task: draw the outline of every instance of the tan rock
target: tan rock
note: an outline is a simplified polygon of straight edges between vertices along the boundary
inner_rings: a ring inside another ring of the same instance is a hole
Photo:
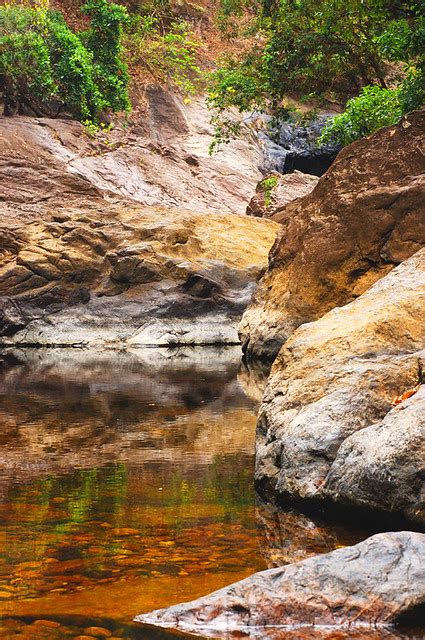
[[[193,210],[144,206],[129,198],[120,181],[124,177],[117,171],[102,175],[88,168],[102,150],[82,133],[81,124],[63,121],[23,118],[2,118],[0,124],[3,145],[0,154],[1,195],[0,202],[0,344],[68,345],[107,344],[114,346],[143,345],[238,343],[237,323],[267,262],[267,254],[275,239],[278,225],[270,221],[255,220],[230,213],[202,212],[202,199],[190,200],[190,186],[185,182],[186,200]],[[141,151],[132,150],[127,157],[126,171],[136,170]],[[171,200],[161,196],[158,201],[171,205]]]
[[[270,217],[277,216],[280,210],[289,203],[310,193],[314,188],[320,179],[316,176],[306,174],[296,170],[292,173],[283,175],[276,172],[272,172],[266,175],[258,184],[256,188],[256,193],[248,204],[246,211],[248,215],[252,215],[258,217]]]
[[[423,499],[425,488],[425,426],[420,414],[423,395],[418,392],[396,408],[392,408],[392,399],[423,382],[423,365],[425,337],[425,248],[403,263],[356,300],[345,307],[334,309],[319,320],[299,327],[285,344],[274,363],[259,413],[257,436],[256,480],[271,491],[292,498],[331,499],[401,513],[415,521],[425,521]]]
[[[400,125],[382,129],[368,138],[358,141],[342,150],[334,163],[310,194],[283,207],[273,218],[282,224],[279,241],[271,252],[268,270],[240,324],[239,333],[248,357],[274,358],[282,344],[300,324],[315,320],[334,307],[348,303],[360,295],[395,266],[417,251],[425,242],[425,182],[421,146],[424,136],[425,110],[409,114]]]
[[[84,628],[84,633],[90,636],[106,638],[107,637],[111,637],[113,633],[109,630],[103,627],[92,626],[85,629]]]

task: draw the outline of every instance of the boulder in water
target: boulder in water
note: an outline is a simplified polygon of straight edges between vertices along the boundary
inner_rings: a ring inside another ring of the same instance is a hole
[[[368,629],[395,622],[402,614],[420,607],[425,601],[425,573],[423,565],[425,550],[425,535],[411,532],[377,534],[355,546],[338,549],[327,554],[315,556],[293,564],[256,573],[248,578],[197,600],[138,616],[135,620],[145,623],[205,635],[239,632],[258,638],[266,637],[271,627],[289,627],[288,632],[296,625],[319,631],[321,627],[336,627],[347,626],[355,633],[360,628],[363,634],[357,637],[368,637]]]

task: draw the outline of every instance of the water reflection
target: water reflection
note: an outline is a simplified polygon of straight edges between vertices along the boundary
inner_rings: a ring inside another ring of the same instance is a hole
[[[269,566],[298,559],[362,539],[364,532],[348,533],[292,512],[282,513],[258,503],[256,518],[252,478],[256,403],[245,395],[237,378],[239,363],[239,349],[146,350],[121,353],[66,350],[26,350],[3,353],[0,374],[0,420],[2,424],[0,458],[0,605],[0,638],[148,638],[152,640],[172,637],[169,633],[130,624],[134,614],[197,597]],[[94,629],[103,629],[103,637]]]

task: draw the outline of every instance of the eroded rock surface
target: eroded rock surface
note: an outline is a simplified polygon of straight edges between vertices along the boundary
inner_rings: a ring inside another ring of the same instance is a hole
[[[278,172],[272,172],[266,175],[258,184],[256,188],[256,193],[250,201],[247,208],[247,214],[259,217],[270,217],[277,215],[281,208],[298,198],[305,196],[313,190],[319,179],[318,177],[296,171],[286,175],[279,174]]]
[[[205,200],[197,199],[196,192],[180,177],[177,181],[196,211],[141,205],[134,201],[174,203],[158,189],[171,175],[164,166],[156,168],[158,185],[147,180],[138,172],[147,156],[138,147],[105,152],[92,145],[79,124],[55,120],[35,120],[27,118],[1,118],[0,123],[2,141],[0,162],[1,184],[0,209],[0,343],[5,344],[62,345],[110,344],[117,345],[234,343],[238,341],[236,325],[267,262],[267,254],[276,236],[277,225],[271,222],[196,208]],[[136,190],[130,200],[131,179],[138,189],[147,190],[148,199]],[[125,173],[117,165],[118,153],[125,153]]]
[[[399,125],[386,128],[343,149],[332,166],[310,194],[285,206],[274,218],[282,224],[280,239],[271,253],[268,270],[241,322],[239,332],[248,357],[274,358],[282,344],[300,324],[315,320],[331,309],[352,301],[398,264],[420,249],[425,244],[425,181],[421,146],[424,138],[425,110],[408,115]]]
[[[367,627],[392,623],[403,613],[419,606],[425,601],[425,570],[423,566],[423,556],[425,552],[425,535],[411,532],[377,534],[354,546],[338,549],[330,553],[313,557],[294,564],[260,572],[248,578],[198,600],[139,616],[136,621],[202,634],[238,631],[251,632],[254,637],[268,637],[259,635],[264,627],[299,625],[310,627],[349,625],[355,628],[360,625]]]
[[[331,499],[401,513],[418,522],[425,522],[425,419],[423,386],[411,397],[395,407],[391,403],[393,398],[423,382],[423,370],[425,335],[425,249],[422,249],[350,304],[333,310],[317,321],[299,327],[283,347],[274,363],[260,410],[257,432],[256,480],[272,492],[292,498]]]
[[[261,160],[261,149],[254,135],[247,130],[242,138],[224,146],[216,155],[210,156],[208,150],[214,128],[209,124],[210,114],[203,99],[195,99],[187,106],[173,94],[158,86],[146,89],[147,112],[127,128],[120,127],[91,138],[80,123],[67,120],[28,117],[0,118],[0,145],[1,200],[16,202],[15,182],[23,199],[35,203],[75,193],[77,186],[85,194],[95,195],[98,190],[130,199],[144,205],[179,206],[198,212],[243,213],[261,175],[258,166]],[[56,169],[45,174],[44,169]]]

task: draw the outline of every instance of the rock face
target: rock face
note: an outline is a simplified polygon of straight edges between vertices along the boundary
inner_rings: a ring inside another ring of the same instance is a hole
[[[273,366],[260,410],[257,431],[256,481],[271,491],[291,498],[327,499],[400,513],[417,522],[425,522],[425,392],[423,386],[407,400],[392,408],[392,399],[422,383],[425,336],[425,248],[402,264],[349,305],[331,311],[316,322],[303,325],[286,342]]]
[[[125,149],[103,153],[84,136],[80,124],[54,120],[32,120],[28,118],[2,118],[0,122],[2,141],[0,163],[1,185],[0,208],[0,343],[5,344],[59,345],[111,344],[116,345],[235,343],[238,339],[236,325],[258,279],[265,269],[268,252],[276,236],[277,224],[227,213],[200,213],[197,207],[202,201],[179,177],[179,184],[196,211],[143,206],[134,200],[153,203],[162,200],[163,192],[139,173],[145,158],[142,149]],[[156,179],[164,185],[170,176],[163,164]],[[123,165],[118,164],[118,154],[123,154]],[[166,205],[174,200],[164,196]],[[133,199],[128,198],[134,184]]]
[[[383,129],[366,139],[357,142],[343,149],[330,169],[320,180],[314,191],[302,199],[290,203],[273,217],[282,224],[280,239],[271,253],[268,270],[241,322],[239,332],[247,356],[273,359],[284,342],[300,324],[315,320],[331,309],[349,302],[361,294],[398,264],[416,252],[425,242],[425,182],[421,144],[424,136],[425,110],[408,115],[399,125]]]
[[[272,135],[262,131],[259,136],[263,143],[264,154],[261,168],[263,172],[277,171],[282,174],[289,174],[296,171],[317,176],[322,176],[335,159],[339,149],[334,144],[318,145],[317,140],[331,114],[323,114],[318,116],[309,123],[291,122],[285,122],[277,127],[271,127]]]
[[[261,572],[203,598],[187,603],[139,616],[136,621],[202,634],[240,631],[248,633],[252,630],[254,637],[263,637],[261,627],[300,625],[311,627],[349,625],[354,628],[381,625],[393,622],[402,614],[425,603],[425,571],[423,565],[425,549],[425,535],[411,532],[399,532],[376,535],[354,546],[338,549],[330,553],[313,557],[294,564]]]
[[[302,173],[298,171],[294,171],[293,173],[285,175],[274,172],[267,174],[258,184],[256,188],[256,193],[249,203],[246,211],[248,215],[252,215],[258,217],[271,217],[279,212],[281,208],[296,199],[305,196],[313,190],[319,180],[318,177]]]
[[[27,117],[0,118],[0,146],[1,199],[6,200],[15,190],[14,178],[27,179],[27,187],[18,183],[19,191],[31,202],[54,197],[50,190],[56,188],[57,194],[68,193],[70,184],[91,187],[93,193],[98,189],[130,199],[144,205],[179,206],[195,211],[212,211],[222,213],[243,213],[261,175],[258,169],[262,152],[257,140],[247,131],[245,136],[227,145],[211,158],[208,151],[213,129],[209,123],[210,115],[204,101],[199,98],[186,105],[171,93],[157,86],[146,89],[147,112],[126,129],[120,127],[91,139],[78,122]],[[44,168],[55,164],[60,176],[44,175]],[[37,172],[38,181],[32,179]]]

